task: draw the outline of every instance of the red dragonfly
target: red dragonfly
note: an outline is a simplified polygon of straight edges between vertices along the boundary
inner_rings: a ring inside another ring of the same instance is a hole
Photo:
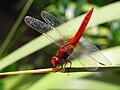
[[[86,15],[79,28],[77,32],[75,34],[75,30],[69,25],[64,24],[65,26],[64,31],[65,29],[67,33],[66,34],[58,27],[59,28],[54,28],[56,27],[63,24],[63,21],[62,21],[58,19],[52,15],[45,11],[42,11],[41,14],[42,18],[44,19],[46,23],[43,22],[35,18],[28,16],[26,16],[24,20],[27,25],[39,32],[46,36],[46,37],[60,47],[56,55],[57,56],[53,56],[51,62],[53,66],[53,67],[57,67],[62,66],[63,69],[63,67],[64,63],[66,67],[67,62],[70,62],[70,68],[72,64],[71,61],[73,59],[78,59],[78,60],[82,66],[83,65],[87,70],[94,71],[98,69],[98,64],[106,66],[107,65],[111,65],[111,63],[102,53],[97,47],[90,42],[86,38],[82,36],[85,29],[91,17],[94,8],[92,8]],[[51,31],[52,29],[52,32],[47,33],[47,31]],[[72,38],[72,39],[69,38],[73,37]],[[86,59],[84,57],[85,55]]]

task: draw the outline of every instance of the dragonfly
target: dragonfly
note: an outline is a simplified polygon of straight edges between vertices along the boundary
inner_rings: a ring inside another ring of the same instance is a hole
[[[26,16],[24,19],[25,23],[32,28],[40,33],[41,33],[51,41],[57,45],[58,47],[59,45],[59,50],[58,50],[56,55],[54,56],[52,56],[51,63],[55,68],[61,66],[61,68],[65,67],[67,63],[70,63],[70,68],[72,64],[71,61],[71,60],[76,59],[78,60],[80,64],[88,70],[93,71],[97,70],[98,68],[98,64],[101,65],[106,66],[111,65],[111,63],[102,53],[94,44],[90,42],[87,38],[83,37],[83,34],[92,15],[94,8],[93,6],[88,12],[84,18],[80,26],[76,32],[71,25],[67,25],[62,21],[57,18],[49,13],[45,11],[43,11],[42,10],[41,15],[45,22],[39,20],[35,18],[30,16]],[[56,28],[60,26],[61,25],[65,25],[65,28]],[[67,33],[64,33],[65,29]]]

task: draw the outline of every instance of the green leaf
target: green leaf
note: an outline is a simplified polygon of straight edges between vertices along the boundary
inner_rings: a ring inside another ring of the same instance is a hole
[[[21,12],[19,16],[11,29],[11,30],[4,41],[1,47],[0,48],[0,56],[2,56],[2,55],[6,49],[9,45],[10,42],[16,31],[24,17],[26,13],[31,5],[33,1],[34,0],[31,0],[27,1],[27,2],[25,6]]]
[[[6,67],[12,64],[13,63],[14,63],[23,58],[41,49],[44,47],[49,45],[50,44],[52,43],[46,38],[47,37],[41,36],[37,38],[28,43],[21,47],[16,50],[4,58],[0,61],[0,70],[1,70]],[[116,10],[119,10],[120,9],[119,5],[120,7],[120,2],[118,2],[108,5],[96,10],[97,9],[95,9],[92,17],[88,26],[89,27],[95,26],[103,23],[109,22],[113,20],[120,19],[120,12]],[[72,26],[77,32],[77,28],[78,28],[80,24],[80,20],[81,22],[84,16],[83,14],[82,16],[80,16],[72,20],[71,20],[68,22],[66,23]],[[59,27],[64,29],[64,25],[62,25]],[[63,32],[65,32],[64,30]]]
[[[53,89],[58,86],[62,84],[64,85],[63,82],[65,83],[65,82],[69,81],[74,78],[79,78],[77,77],[81,78],[89,76],[93,74],[95,74],[95,72],[84,72],[80,73],[82,72],[76,73],[70,73],[69,77],[68,75],[67,77],[67,73],[65,74],[61,73],[57,73],[57,72],[55,73],[51,73],[41,79],[33,85],[31,87],[30,86],[28,90],[36,90],[40,88],[40,89],[44,90]],[[118,64],[120,64],[119,55],[116,54],[120,52],[120,46],[119,46],[117,47],[116,47],[109,49],[103,51],[103,52],[107,58],[111,61],[114,66]],[[73,66],[77,67],[78,65],[78,68],[80,64],[79,64],[77,60],[74,60],[73,62]],[[46,83],[47,81],[47,88],[46,86],[45,82]],[[111,70],[108,69],[110,73]]]
[[[60,87],[60,86],[64,84],[63,88],[68,88],[74,86],[75,88],[76,82],[75,85],[72,81],[72,84],[70,84],[67,82],[69,82],[74,79],[76,79],[76,78],[81,80],[81,78],[90,76],[90,75],[94,74],[93,72],[71,73],[70,74],[68,77],[67,74],[61,73],[57,73],[57,72],[55,73],[51,73],[38,80],[37,82],[30,86],[28,84],[28,90],[37,90],[41,89],[42,90],[55,89],[55,86],[58,90]],[[47,37],[41,36],[37,38],[28,43],[21,47],[16,50],[4,58],[0,61],[0,70],[4,69],[6,67],[31,54],[34,52],[35,52],[52,43],[46,38]],[[118,19],[120,19],[120,12],[118,11],[120,8],[120,2],[116,2],[116,3],[111,4],[103,7],[99,9],[95,9],[93,15],[89,24],[88,27],[94,26],[108,22]],[[120,46],[119,46],[117,47],[116,47],[104,50],[103,52],[106,57],[111,61],[113,65],[117,65],[120,64],[119,55],[118,55],[120,51]],[[77,32],[77,30],[78,26],[79,28],[80,21],[82,21],[84,15],[81,16],[76,18],[66,23],[73,26]],[[87,85],[92,86],[96,83],[99,84],[102,88],[104,84],[111,87],[120,88],[116,85],[112,84],[110,84],[106,82],[105,83],[101,84],[101,82],[93,82],[93,80],[87,80],[89,79],[85,80],[88,82]],[[13,83],[12,85],[14,86],[7,86],[9,90],[9,88],[13,88],[17,85],[14,85],[21,80],[18,78],[19,79],[15,79],[15,84]],[[79,64],[78,61],[73,61],[73,66],[77,67],[78,66],[79,68]],[[84,82],[80,83],[82,82],[78,83],[81,84],[85,87],[86,84]],[[109,78],[111,81],[115,79],[115,77],[118,77],[113,75],[113,79]],[[59,27],[62,28],[64,28],[64,25],[63,25]],[[27,84],[24,86],[23,87],[27,87]],[[26,90],[22,88],[22,85],[21,86],[22,90]],[[120,81],[119,78],[117,78],[118,80],[119,81]],[[85,89],[87,88],[83,88],[81,89]],[[109,75],[108,73],[109,77],[111,74]],[[7,81],[6,81],[7,83],[9,82]],[[93,89],[91,86],[90,90],[91,88]],[[31,81],[31,78],[30,79]],[[24,83],[24,80],[23,81]],[[91,83],[93,84],[90,84]],[[65,85],[66,83],[66,86]]]

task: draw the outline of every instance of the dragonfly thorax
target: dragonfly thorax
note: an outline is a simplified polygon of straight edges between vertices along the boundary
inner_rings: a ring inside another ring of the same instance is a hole
[[[61,46],[57,53],[57,56],[61,59],[59,60],[63,59],[66,59],[69,55],[70,54],[73,52],[75,46],[70,44],[68,41],[65,45]]]

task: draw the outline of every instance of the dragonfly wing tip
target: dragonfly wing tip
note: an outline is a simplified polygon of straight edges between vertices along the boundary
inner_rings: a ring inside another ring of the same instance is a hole
[[[87,67],[85,68],[89,71],[95,71],[99,68],[97,67]]]

